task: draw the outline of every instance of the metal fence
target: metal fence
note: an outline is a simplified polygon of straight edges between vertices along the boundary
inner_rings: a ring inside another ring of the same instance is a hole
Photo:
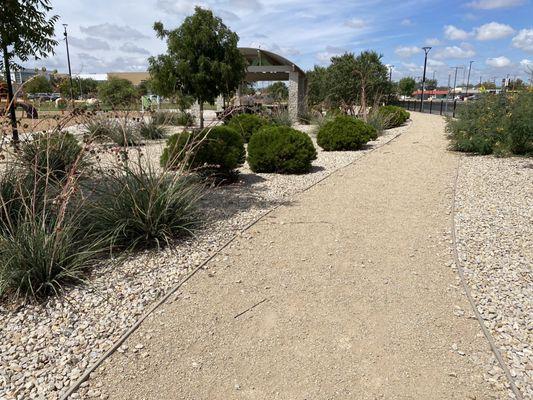
[[[443,100],[424,100],[421,108],[421,100],[407,100],[394,102],[393,104],[404,108],[409,111],[420,111],[425,113],[441,115],[445,115],[455,117],[457,112],[460,108],[464,107],[464,101],[441,99]]]

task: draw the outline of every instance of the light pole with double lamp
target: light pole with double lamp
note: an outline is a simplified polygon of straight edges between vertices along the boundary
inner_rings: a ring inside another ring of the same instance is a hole
[[[423,110],[424,93],[426,76],[427,58],[428,53],[431,49],[431,47],[423,47],[422,49],[424,50],[425,54],[424,65],[422,82],[421,99],[420,108],[420,112],[424,111]]]

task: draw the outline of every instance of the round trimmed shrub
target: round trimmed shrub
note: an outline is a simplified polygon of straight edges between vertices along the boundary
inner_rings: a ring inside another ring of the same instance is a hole
[[[377,138],[377,132],[375,128],[356,118],[348,116],[338,116],[324,123],[320,128],[317,135],[317,142],[320,147],[327,151],[358,150],[369,141]]]
[[[310,138],[307,134],[286,126],[267,126],[258,131],[252,136],[248,145],[248,162],[252,171],[256,172],[297,173],[305,173],[310,171],[312,166],[312,161],[316,159],[317,155],[316,150]]]
[[[268,123],[265,119],[257,115],[251,114],[241,114],[233,117],[231,119],[228,123],[227,126],[234,129],[241,134],[245,142],[248,143],[252,135]]]
[[[198,169],[202,168],[201,172],[208,175],[220,174],[225,175],[230,174],[244,163],[245,157],[245,151],[243,137],[235,130],[226,126],[216,126],[207,131],[205,130],[198,131],[177,133],[169,137],[165,148],[161,157],[161,165],[170,168],[178,168],[184,161],[188,168]]]
[[[23,144],[21,150],[20,157],[26,167],[32,171],[44,176],[61,179],[69,173],[75,166],[77,170],[82,169],[88,165],[87,160],[83,157],[81,144],[78,141],[71,133],[65,132],[41,133],[30,141]]]
[[[378,112],[386,118],[387,124],[386,128],[391,128],[398,127],[404,124],[410,117],[410,113],[401,107],[389,105],[380,107]]]

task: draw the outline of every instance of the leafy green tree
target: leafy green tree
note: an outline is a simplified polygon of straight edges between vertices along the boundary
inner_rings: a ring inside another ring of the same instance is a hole
[[[438,84],[437,80],[435,79],[426,79],[425,86],[425,90],[434,90],[437,88]],[[421,88],[421,83],[420,86]]]
[[[360,97],[359,102],[361,108],[363,120],[367,122],[367,103],[372,102],[377,103],[382,95],[389,91],[388,72],[388,68],[381,62],[382,56],[374,51],[363,51],[355,58],[355,67],[353,73],[359,80]]]
[[[25,83],[24,88],[24,92],[33,94],[37,93],[49,93],[53,91],[52,86],[50,82],[46,77],[41,75],[37,75],[30,80]]]
[[[154,27],[158,37],[167,41],[167,53],[149,59],[149,70],[154,82],[154,89],[156,93],[168,97],[177,93],[194,97],[198,101],[200,108],[200,127],[203,127],[203,102],[214,103],[216,97],[221,94],[227,97],[237,88],[244,78],[245,74],[245,61],[237,47],[238,35],[230,30],[220,18],[214,16],[211,11],[196,7],[194,15],[186,17],[181,26],[174,30],[166,30],[161,22],[155,22]]]
[[[410,77],[405,77],[399,80],[398,86],[399,94],[405,96],[412,96],[412,95],[416,88],[417,84],[414,78]]]
[[[279,81],[271,84],[264,89],[264,92],[272,96],[276,101],[287,100],[289,96],[289,93],[287,85],[283,82]]]
[[[328,70],[324,67],[315,65],[313,70],[307,71],[306,74],[308,82],[308,93],[307,93],[309,105],[312,106],[322,105],[326,105],[328,98],[329,93],[328,89],[327,78]]]
[[[354,72],[356,67],[356,61],[353,53],[345,53],[344,55],[332,57],[330,66],[327,69],[325,82],[325,87],[327,91],[326,97],[328,97],[332,106],[343,108],[345,110],[352,110],[356,104],[360,87],[360,81]]]
[[[98,87],[99,83],[95,80],[91,78],[86,78],[74,77],[72,84],[73,84],[72,91],[75,98],[86,97],[95,97],[98,93]],[[66,98],[70,98],[70,83],[68,78],[64,78],[59,81],[58,85],[58,89],[62,97]]]
[[[100,84],[98,88],[98,97],[103,104],[115,107],[121,107],[129,105],[135,101],[139,97],[135,88],[131,82],[125,79],[114,77],[110,77],[107,81]]]
[[[48,16],[52,9],[50,0],[1,0],[0,5],[0,48],[3,53],[3,70],[7,82],[9,99],[13,99],[13,91],[10,73],[12,60],[16,58],[23,62],[32,57],[36,58],[47,57],[48,53],[53,53],[53,48],[57,45],[57,41],[53,39],[54,35],[54,26],[59,16]],[[10,113],[14,143],[19,141],[14,102],[10,107]]]

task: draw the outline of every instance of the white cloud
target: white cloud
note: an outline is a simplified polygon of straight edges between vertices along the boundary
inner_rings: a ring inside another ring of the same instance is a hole
[[[413,24],[412,20],[408,18],[406,18],[402,20],[401,23],[402,26],[412,26]]]
[[[428,59],[428,65],[434,67],[441,67],[447,65],[444,62],[432,59]]]
[[[135,44],[131,42],[125,42],[119,49],[127,53],[139,54],[150,55],[149,51],[143,48],[138,46]]]
[[[83,38],[83,39],[72,36],[69,36],[69,43],[75,47],[85,50],[109,50],[110,48],[109,44],[105,41],[100,39],[94,38]]]
[[[476,39],[482,41],[500,39],[511,35],[516,31],[510,26],[505,24],[501,24],[496,22],[491,22],[480,26],[474,29]]]
[[[429,46],[437,46],[441,44],[441,41],[437,38],[429,38],[425,40],[425,44]]]
[[[367,26],[367,22],[362,19],[356,18],[355,18],[348,21],[346,21],[344,25],[351,28],[356,29],[362,29],[366,27]]]
[[[512,44],[513,46],[522,50],[526,52],[533,53],[533,29],[522,29],[512,40]]]
[[[501,57],[489,58],[486,60],[486,64],[492,67],[499,68],[507,67],[511,65],[511,62],[507,57],[503,56],[499,56]]]
[[[325,50],[325,51],[317,53],[316,57],[320,62],[325,64],[330,62],[331,58],[345,53],[347,51],[343,49],[338,47],[331,46],[327,46]]]
[[[94,25],[85,27],[80,25],[80,31],[85,34],[97,37],[110,39],[117,40],[130,39],[128,40],[145,38],[148,37],[135,29],[128,26],[121,26],[114,24],[106,23],[102,23],[104,24]]]
[[[444,33],[446,37],[447,38],[451,40],[464,40],[468,38],[470,34],[467,32],[452,25],[446,25],[444,28]]]
[[[524,59],[520,61],[520,65],[527,68],[533,68],[533,60],[525,59]]]
[[[404,46],[396,48],[395,53],[399,56],[405,58],[410,57],[416,54],[421,52],[421,48],[414,46]]]
[[[516,6],[524,4],[526,0],[476,0],[466,4],[471,8],[488,10],[502,8],[507,8]]]
[[[473,57],[476,53],[473,47],[467,43],[463,43],[459,46],[448,46],[436,52],[434,56],[435,59],[443,60],[444,59],[458,59],[469,58]]]

